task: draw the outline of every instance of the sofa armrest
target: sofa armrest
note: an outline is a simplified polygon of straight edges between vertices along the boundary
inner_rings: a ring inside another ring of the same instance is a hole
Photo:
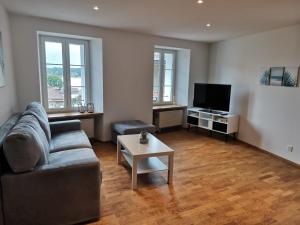
[[[4,210],[7,223],[14,225],[21,224],[25,225],[34,224],[52,225],[61,224],[75,224],[100,217],[100,197],[101,173],[99,161],[92,149],[76,149],[74,150],[64,151],[50,154],[49,163],[40,167],[31,172],[20,174],[7,174],[2,176]]]
[[[50,126],[51,134],[54,135],[56,134],[70,131],[79,130],[81,129],[81,124],[80,120],[69,120],[65,121],[49,122]]]

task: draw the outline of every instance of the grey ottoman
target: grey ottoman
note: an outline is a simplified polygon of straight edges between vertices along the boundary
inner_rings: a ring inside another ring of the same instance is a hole
[[[112,139],[114,143],[117,143],[117,136],[119,135],[134,134],[138,134],[142,131],[146,131],[150,133],[155,133],[156,130],[154,125],[145,123],[145,122],[138,120],[131,120],[129,121],[125,121],[112,123]]]

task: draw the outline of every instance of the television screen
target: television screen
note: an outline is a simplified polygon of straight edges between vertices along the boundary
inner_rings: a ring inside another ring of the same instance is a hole
[[[206,108],[207,109],[223,111],[229,112],[230,102],[231,89],[231,85],[213,84],[207,84],[195,83],[194,90],[194,99],[193,103],[194,107]]]

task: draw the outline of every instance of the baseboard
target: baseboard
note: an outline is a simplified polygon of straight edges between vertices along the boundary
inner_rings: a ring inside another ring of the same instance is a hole
[[[276,158],[289,164],[297,167],[300,168],[300,164],[298,164],[294,162],[284,158],[269,151],[258,147],[252,144],[245,142],[247,141],[242,140],[237,137],[236,140],[246,145],[250,146],[258,151],[261,151]]]
[[[183,125],[176,125],[176,126],[161,128],[157,129],[158,134],[160,132],[166,132],[177,131],[181,129],[186,129],[181,126]]]
[[[92,138],[88,139],[90,140],[91,144],[98,143],[113,143],[113,141],[111,140],[103,141],[96,139]]]
[[[241,142],[242,142],[242,143],[251,147],[257,150],[257,151],[261,151],[269,155],[278,159],[287,163],[296,167],[300,168],[300,164],[298,164],[294,162],[284,158],[269,151],[258,147],[252,144],[246,142],[240,139],[237,140]]]

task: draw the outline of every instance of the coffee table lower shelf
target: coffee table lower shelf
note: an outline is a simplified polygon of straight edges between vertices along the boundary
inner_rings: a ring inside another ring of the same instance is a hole
[[[147,157],[149,158],[145,158],[138,160],[137,165],[137,174],[143,174],[157,172],[166,171],[168,170],[168,166],[167,166],[157,157]],[[125,150],[121,150],[122,154],[129,165],[132,167],[133,163],[132,162],[132,157],[129,152]]]

